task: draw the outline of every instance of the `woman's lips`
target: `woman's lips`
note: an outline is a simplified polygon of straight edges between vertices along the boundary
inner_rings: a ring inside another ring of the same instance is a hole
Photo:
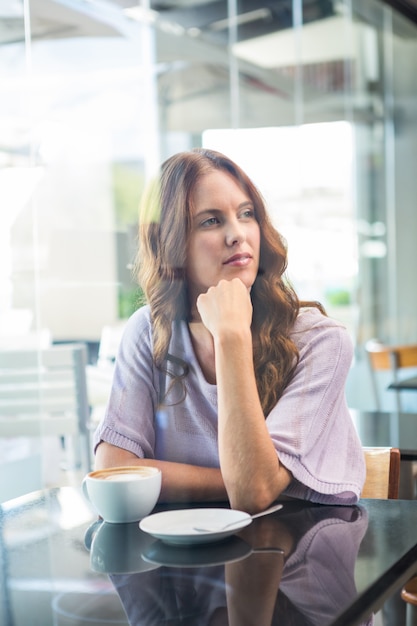
[[[229,258],[223,263],[224,265],[241,266],[246,266],[252,259],[251,255],[247,254],[236,254]]]

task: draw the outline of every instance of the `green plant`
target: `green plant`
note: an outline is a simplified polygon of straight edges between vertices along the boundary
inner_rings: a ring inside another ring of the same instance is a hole
[[[142,289],[139,287],[130,287],[122,286],[119,288],[118,301],[118,314],[120,319],[125,319],[131,316],[134,311],[146,304],[146,299]]]
[[[334,306],[348,306],[351,302],[351,295],[349,290],[344,288],[337,288],[333,289],[329,289],[325,295],[327,301],[329,305]]]

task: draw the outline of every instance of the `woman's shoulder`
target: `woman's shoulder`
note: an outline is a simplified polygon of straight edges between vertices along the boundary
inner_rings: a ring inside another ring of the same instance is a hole
[[[152,342],[152,327],[151,310],[149,305],[144,305],[133,313],[126,322],[125,333],[125,338],[128,340],[145,342],[151,344]],[[185,342],[187,342],[188,334],[188,326],[185,320],[179,320],[172,323],[172,329],[171,342],[181,345]]]
[[[302,333],[311,330],[317,330],[327,328],[339,329],[343,332],[346,331],[346,327],[341,322],[336,319],[323,314],[318,308],[313,306],[309,307],[302,307],[295,321],[291,334]]]
[[[144,305],[139,308],[133,312],[126,322],[128,326],[140,324],[149,324],[151,316],[150,313],[150,309],[149,305]]]
[[[144,305],[138,309],[127,319],[124,333],[125,337],[133,338],[138,336],[138,335],[142,336],[150,329],[151,325],[150,313],[150,309],[148,305]]]
[[[147,303],[134,311],[131,315],[128,320],[128,324],[131,320],[143,320],[149,322],[150,320],[150,307]]]
[[[345,352],[351,352],[352,348],[352,341],[349,333],[344,324],[334,318],[325,315],[318,309],[314,307],[303,307],[300,311],[294,324],[292,331],[290,335],[300,349],[304,346],[311,344],[326,346],[330,349],[335,349],[342,344],[345,348]]]

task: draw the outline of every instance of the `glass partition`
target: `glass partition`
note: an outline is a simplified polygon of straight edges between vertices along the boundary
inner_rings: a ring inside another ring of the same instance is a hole
[[[351,332],[360,362],[364,342],[375,335],[386,342],[409,342],[417,339],[417,292],[410,282],[416,254],[416,127],[417,77],[415,67],[417,26],[378,0],[311,1],[266,4],[235,0],[214,3],[94,2],[47,0],[3,1],[0,16],[0,350],[30,342],[35,346],[81,341],[87,344],[90,365],[95,366],[103,333],[120,325],[143,300],[131,272],[136,246],[137,207],[144,185],[162,159],[180,150],[204,144],[227,152],[246,168],[264,193],[276,224],[289,242],[289,275],[301,297],[321,299],[330,314],[342,320]],[[90,402],[95,407],[96,392],[90,388]],[[106,393],[97,395],[100,407],[105,401]]]

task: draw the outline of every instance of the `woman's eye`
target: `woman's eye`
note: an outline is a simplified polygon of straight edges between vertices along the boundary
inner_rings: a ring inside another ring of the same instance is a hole
[[[215,225],[220,222],[219,221],[218,218],[214,217],[211,217],[205,220],[201,223],[201,227],[209,227]]]
[[[246,209],[241,215],[241,217],[249,219],[254,218],[255,218],[255,211],[252,209]]]

